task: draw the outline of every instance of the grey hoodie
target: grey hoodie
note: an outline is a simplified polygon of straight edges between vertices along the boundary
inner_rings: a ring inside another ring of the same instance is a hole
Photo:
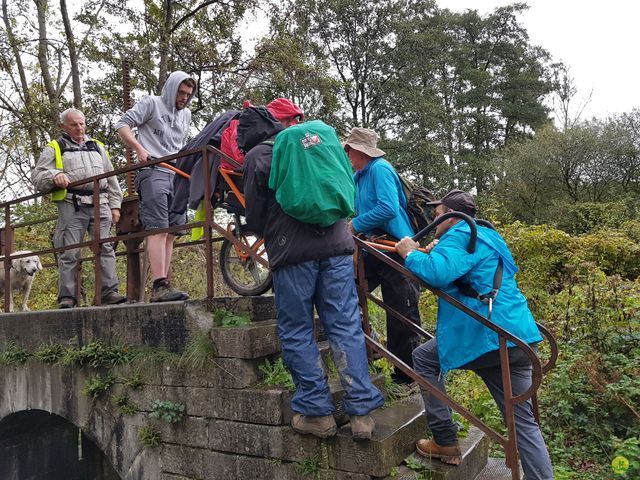
[[[116,129],[126,126],[138,129],[138,141],[152,156],[157,158],[178,152],[184,145],[191,121],[191,112],[188,107],[192,97],[189,98],[187,103],[183,109],[177,110],[175,106],[177,93],[180,83],[191,77],[183,71],[174,71],[169,76],[164,85],[160,96],[147,96],[127,111],[123,115],[116,125]]]

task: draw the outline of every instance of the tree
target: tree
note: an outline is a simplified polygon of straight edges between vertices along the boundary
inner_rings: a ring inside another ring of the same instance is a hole
[[[396,80],[404,86],[396,90],[395,113],[398,120],[395,132],[397,137],[414,139],[427,147],[422,149],[443,156],[448,167],[438,183],[446,183],[482,193],[500,174],[494,166],[499,151],[512,141],[529,136],[548,121],[543,99],[551,90],[547,51],[529,44],[526,31],[519,23],[517,17],[526,7],[520,3],[498,9],[483,17],[472,9],[460,14],[444,10],[427,10],[422,6],[407,10],[399,32],[394,67],[403,74]],[[441,165],[442,158],[434,163]]]

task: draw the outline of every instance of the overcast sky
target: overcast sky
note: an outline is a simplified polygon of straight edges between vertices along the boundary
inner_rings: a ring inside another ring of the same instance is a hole
[[[528,32],[532,43],[543,47],[550,52],[555,61],[561,61],[568,65],[578,88],[578,97],[584,102],[592,91],[592,97],[581,118],[587,119],[593,116],[601,117],[629,111],[635,107],[640,107],[640,46],[639,37],[640,3],[636,0],[610,0],[606,1],[584,0],[524,0],[531,7],[521,15],[520,20]],[[515,3],[507,0],[436,0],[440,7],[456,11],[475,9],[482,14],[490,12],[497,7]]]

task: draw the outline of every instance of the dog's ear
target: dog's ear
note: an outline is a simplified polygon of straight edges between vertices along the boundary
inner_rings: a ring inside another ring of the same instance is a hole
[[[43,266],[42,265],[39,257],[36,257],[37,263],[36,265],[37,271],[41,271],[43,270]]]
[[[17,258],[19,259],[13,259],[11,262],[12,266],[14,269],[19,271],[20,269],[20,265],[23,259],[21,258]]]

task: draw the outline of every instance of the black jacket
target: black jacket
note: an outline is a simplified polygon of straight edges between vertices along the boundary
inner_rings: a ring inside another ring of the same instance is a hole
[[[198,152],[189,156],[178,159],[176,167],[192,176],[190,181],[179,175],[174,176],[174,193],[171,208],[171,212],[183,213],[187,210],[187,206],[193,210],[197,209],[204,196],[204,174],[202,168],[202,154]],[[207,145],[211,145],[219,149],[222,134],[232,120],[239,112],[235,110],[230,110],[217,117],[211,122],[195,137],[180,150],[182,152],[191,150]],[[216,184],[218,167],[220,163],[219,155],[211,155],[209,163],[211,190],[213,196]]]
[[[317,260],[340,255],[352,255],[354,250],[354,243],[345,221],[341,220],[332,226],[324,229],[300,222],[284,213],[275,199],[275,192],[267,187],[271,167],[273,146],[262,142],[273,138],[284,128],[265,109],[257,108],[243,110],[238,127],[238,147],[246,152],[244,170],[244,190],[246,201],[246,218],[248,229],[264,237],[270,265],[272,269],[312,260]]]

